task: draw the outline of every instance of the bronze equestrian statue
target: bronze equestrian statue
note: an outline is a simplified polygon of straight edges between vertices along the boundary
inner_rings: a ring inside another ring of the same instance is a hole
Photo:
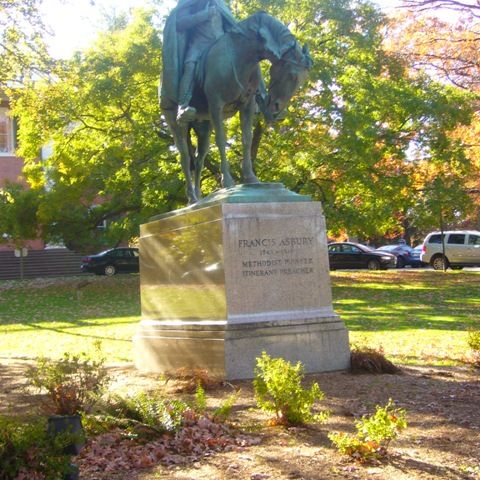
[[[305,80],[312,61],[306,47],[301,48],[286,26],[264,12],[259,12],[238,23],[222,0],[179,0],[177,7],[170,14],[165,25],[163,45],[163,67],[160,97],[161,105],[181,158],[181,164],[186,180],[186,192],[189,203],[194,203],[201,198],[200,183],[204,160],[209,148],[212,124],[221,159],[222,186],[228,188],[234,185],[226,155],[226,138],[223,120],[239,111],[242,131],[243,158],[242,163],[242,182],[247,183],[260,183],[253,171],[251,157],[252,133],[256,96],[262,98],[262,111],[267,119],[276,119],[282,114],[293,94]],[[259,64],[264,59],[271,61],[269,94],[265,95]],[[197,147],[195,152],[191,140],[192,130],[197,136]]]

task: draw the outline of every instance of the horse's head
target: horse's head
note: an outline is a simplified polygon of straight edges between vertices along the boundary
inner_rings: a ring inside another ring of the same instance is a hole
[[[270,70],[270,82],[268,90],[268,96],[264,113],[268,122],[282,120],[287,106],[290,100],[297,90],[305,81],[313,62],[311,58],[306,45],[302,48],[296,43],[284,53],[278,61],[272,63]]]

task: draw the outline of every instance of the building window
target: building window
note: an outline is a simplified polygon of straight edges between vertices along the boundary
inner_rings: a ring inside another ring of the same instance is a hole
[[[14,155],[13,127],[12,119],[9,117],[7,108],[0,108],[0,155]]]

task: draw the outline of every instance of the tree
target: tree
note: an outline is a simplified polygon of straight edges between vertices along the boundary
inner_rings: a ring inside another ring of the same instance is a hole
[[[37,213],[41,192],[24,188],[19,185],[13,184],[9,184],[0,190],[0,243],[9,244],[19,249],[25,245],[26,241],[37,238],[40,232],[37,220]]]
[[[467,198],[460,189],[471,168],[460,141],[450,134],[461,124],[468,125],[472,112],[470,95],[452,86],[440,84],[421,72],[411,72],[403,59],[385,50],[383,43],[386,20],[370,3],[345,0],[312,2],[305,0],[241,0],[232,2],[232,9],[241,19],[261,8],[288,24],[296,37],[309,44],[314,63],[309,83],[296,98],[284,123],[266,131],[257,158],[257,174],[263,181],[281,181],[288,187],[322,201],[330,233],[336,235],[345,232],[364,237],[398,233],[421,216],[418,191],[428,191],[428,184],[438,176],[445,177],[445,202],[453,215],[464,208]],[[72,248],[94,247],[99,243],[114,244],[138,234],[138,225],[154,213],[166,211],[184,204],[183,183],[170,136],[161,120],[157,98],[161,44],[149,13],[137,12],[130,22],[116,22],[91,49],[57,65],[51,77],[31,84],[17,93],[14,109],[20,120],[20,152],[27,160],[26,176],[35,188],[47,187],[39,205],[38,218],[48,238],[62,237]],[[233,118],[229,125],[230,151],[234,175],[238,168],[241,149],[238,118]],[[218,158],[214,149],[207,159],[203,188],[207,193],[217,187]],[[38,150],[49,141],[53,146],[53,155],[38,162]],[[96,228],[105,220],[111,222],[107,232]]]
[[[39,6],[43,0],[0,0],[0,88],[4,89],[22,81],[22,79],[48,72],[51,60],[48,56],[44,40],[46,30],[39,13]]]
[[[420,15],[416,12],[403,12],[392,17],[389,26],[387,41],[387,50],[400,56],[406,61],[411,68],[421,72],[426,72],[430,75],[442,81],[470,91],[477,91],[480,85],[480,60],[479,49],[480,45],[479,26],[476,20],[460,17],[455,21],[445,21],[434,15]]]
[[[480,83],[480,65],[478,27],[478,20],[469,16],[461,16],[449,22],[445,21],[434,15],[420,15],[416,12],[406,12],[391,19],[386,48],[393,54],[401,57],[415,72],[425,72],[447,84],[451,84],[472,93],[474,114],[470,123],[466,125],[460,125],[451,132],[450,138],[462,145],[470,165],[468,176],[458,187],[470,196],[470,205],[455,220],[456,225],[477,228],[480,224],[480,199],[477,192],[480,181],[480,144],[478,140],[478,132],[480,128],[480,112],[478,108],[478,98]],[[449,181],[442,183],[449,185]]]
[[[109,30],[101,35],[95,45],[84,53],[77,53],[71,60],[57,64],[53,78],[28,84],[17,92],[13,104],[13,112],[19,117],[20,147],[19,152],[26,160],[25,173],[32,187],[45,189],[38,211],[38,218],[47,239],[62,240],[71,248],[78,250],[94,249],[102,245],[114,245],[138,235],[138,225],[154,213],[167,210],[179,204],[182,190],[178,165],[171,162],[174,157],[169,149],[172,142],[161,125],[157,97],[161,45],[150,13],[137,10],[130,22],[119,21]],[[49,144],[53,147],[51,156],[38,160],[38,153],[42,147]],[[104,221],[109,221],[109,228],[105,230],[100,228]]]
[[[426,170],[454,178],[445,193],[456,200],[454,207],[462,211],[469,199],[458,189],[468,176],[470,165],[462,146],[451,134],[458,125],[469,124],[472,112],[470,95],[453,87],[440,84],[421,72],[411,72],[405,60],[385,50],[383,43],[387,21],[370,3],[341,0],[315,2],[286,0],[280,1],[253,0],[234,3],[233,7],[244,16],[261,7],[288,23],[296,36],[309,44],[314,61],[309,84],[294,102],[286,122],[267,134],[258,156],[257,173],[264,180],[280,180],[290,188],[308,194],[323,202],[330,234],[345,232],[362,237],[400,233],[412,218],[419,218],[417,194],[435,175],[419,184],[415,173],[427,166]]]
[[[403,0],[403,6],[407,8],[421,12],[444,9],[445,10],[451,10],[463,14],[467,14],[472,17],[480,18],[480,5],[474,0]]]

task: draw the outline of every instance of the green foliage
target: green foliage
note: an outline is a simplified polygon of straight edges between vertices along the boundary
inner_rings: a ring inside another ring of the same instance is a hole
[[[44,39],[46,29],[40,16],[39,9],[42,0],[1,0],[0,5],[0,88],[4,89],[18,84],[24,79],[48,73],[51,61],[47,54]]]
[[[475,366],[480,367],[480,330],[475,330],[473,329],[469,331],[467,341],[469,347],[472,351],[473,363]]]
[[[480,353],[480,330],[473,330],[473,329],[469,331],[468,338],[467,343],[468,341],[468,346],[473,350]]]
[[[391,441],[397,437],[399,433],[407,427],[406,416],[405,410],[396,408],[392,400],[391,398],[385,407],[377,406],[374,414],[370,416],[364,416],[355,423],[357,433],[354,435],[343,433],[330,433],[328,437],[341,453],[345,454],[361,462],[369,461],[386,455],[388,447]]]
[[[159,395],[142,392],[128,396],[111,395],[101,407],[100,413],[107,416],[107,420],[104,421],[105,426],[110,424],[130,428],[140,425],[144,426],[157,433],[170,432],[174,432],[182,425],[183,415],[189,408],[188,404],[179,400],[171,399],[166,399]]]
[[[63,453],[63,449],[71,443],[72,437],[66,433],[57,435],[53,438],[47,434],[47,427],[44,421],[39,421],[32,423],[6,417],[0,415],[0,480],[14,480],[20,477],[31,479],[41,478],[45,480],[57,480],[70,471],[70,456]]]
[[[182,195],[182,183],[178,176],[180,169],[174,153],[169,150],[172,140],[165,126],[161,123],[157,95],[160,70],[161,45],[158,33],[153,27],[152,13],[136,10],[129,21],[114,22],[92,47],[55,67],[55,81],[34,81],[13,94],[13,110],[19,121],[19,152],[26,160],[26,177],[35,188],[48,187],[41,198],[37,216],[44,236],[48,239],[64,241],[69,248],[80,251],[97,249],[104,245],[113,246],[138,234],[138,225],[155,213],[169,210]],[[52,145],[51,155],[39,161],[38,152],[44,145]],[[108,221],[108,229],[104,230],[97,227],[104,221]]]
[[[39,206],[41,195],[41,191],[31,189],[29,190],[17,184],[7,184],[4,188],[0,188],[0,232],[3,232],[0,236],[0,243],[6,243],[18,247],[23,246],[25,241],[29,239],[35,239],[38,235],[38,230],[37,213]]]
[[[149,437],[165,433],[174,433],[186,426],[190,426],[203,419],[208,423],[223,423],[230,413],[237,395],[231,395],[211,414],[207,413],[207,396],[202,386],[198,384],[194,397],[194,401],[189,403],[176,399],[165,398],[162,394],[141,392],[125,396],[117,394],[111,394],[97,402],[95,409],[95,414],[84,416],[84,423],[86,431],[96,435],[118,427],[130,435]]]
[[[236,401],[237,397],[237,393],[230,395],[227,399],[223,401],[221,405],[214,410],[212,415],[214,419],[218,419],[220,421],[224,421],[231,415],[232,409]]]
[[[473,97],[455,88],[437,83],[424,74],[412,75],[400,57],[386,52],[383,45],[386,21],[370,2],[347,0],[321,0],[316,2],[289,0],[238,0],[231,3],[233,13],[241,19],[262,8],[285,22],[301,42],[308,42],[314,61],[309,82],[295,99],[284,123],[271,129],[263,138],[256,163],[256,173],[263,181],[281,181],[289,188],[322,201],[331,235],[343,232],[364,237],[397,232],[406,226],[425,228],[437,227],[439,197],[445,221],[454,220],[468,208],[469,202],[463,188],[471,167],[462,144],[450,135],[458,126],[468,124],[471,120]],[[97,249],[101,244],[110,246],[137,234],[138,225],[155,213],[160,213],[182,205],[185,200],[179,164],[171,148],[172,138],[160,116],[157,97],[158,80],[161,70],[161,42],[150,13],[137,11],[130,20],[115,19],[93,47],[64,62],[52,62],[52,78],[47,81],[26,82],[26,87],[15,92],[14,111],[20,121],[20,152],[27,160],[26,176],[36,189],[48,185],[49,189],[40,196],[37,219],[47,239],[64,241],[74,250]],[[239,174],[241,143],[238,118],[229,122],[230,158],[235,175]],[[205,194],[218,187],[218,153],[213,150],[207,158],[204,185]],[[53,145],[52,157],[38,161],[38,149],[49,143]],[[105,220],[110,224],[106,231],[96,228]],[[436,177],[443,179],[440,185],[433,185]]]
[[[200,413],[201,413],[205,412],[207,405],[207,398],[206,396],[205,391],[200,382],[199,382],[196,389],[195,394],[195,409]]]
[[[28,368],[27,376],[32,386],[47,392],[48,398],[44,406],[53,413],[61,415],[72,415],[89,410],[108,381],[107,372],[103,365],[104,359],[94,360],[83,354],[75,354],[65,353],[61,360],[53,360],[43,357],[38,358],[36,366]]]
[[[312,414],[312,408],[316,402],[323,399],[324,395],[317,383],[312,384],[310,390],[302,388],[303,366],[300,361],[294,366],[289,362],[281,358],[272,358],[264,351],[261,356],[256,359],[255,378],[253,382],[257,404],[261,409],[275,414],[274,424],[293,425],[303,424],[314,421],[320,421],[326,419],[326,413],[318,414]]]
[[[464,147],[451,136],[456,127],[470,122],[474,97],[458,89],[437,83],[424,74],[413,75],[400,56],[387,53],[384,48],[384,32],[388,31],[386,18],[368,1],[322,0],[314,2],[290,0],[245,0],[233,2],[232,6],[243,18],[259,9],[263,9],[284,21],[301,41],[308,43],[314,64],[309,76],[310,82],[293,102],[286,120],[263,137],[255,169],[262,180],[283,182],[288,187],[322,201],[330,235],[347,231],[351,235],[366,237],[398,232],[406,225],[414,224],[418,228],[438,227],[438,215],[430,211],[437,193],[432,184],[438,173],[445,181],[441,186],[444,217],[453,220],[456,213],[465,212],[469,203],[464,187],[472,167],[466,157]]]

